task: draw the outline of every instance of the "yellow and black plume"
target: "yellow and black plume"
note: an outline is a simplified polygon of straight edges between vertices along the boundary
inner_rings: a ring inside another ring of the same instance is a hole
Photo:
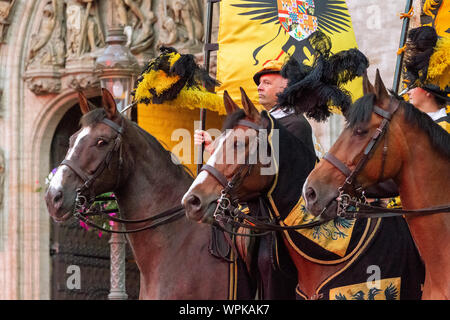
[[[433,27],[427,26],[422,26],[409,30],[408,37],[406,44],[405,57],[405,63],[404,84],[410,89],[416,87],[420,87],[434,94],[438,98],[449,101],[450,85],[450,38],[440,38]]]
[[[196,64],[194,56],[190,54],[180,54],[174,48],[164,47],[160,47],[161,55],[150,61],[138,79],[135,88],[132,93],[134,102],[141,104],[164,104],[190,108],[206,108],[220,113],[223,108],[223,103],[222,98],[213,93],[209,92],[205,89],[218,86],[219,82],[209,76],[208,72]]]

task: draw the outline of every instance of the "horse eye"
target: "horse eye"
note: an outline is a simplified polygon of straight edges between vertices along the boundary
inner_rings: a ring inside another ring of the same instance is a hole
[[[356,128],[354,131],[354,135],[361,136],[365,135],[366,133],[367,135],[368,130],[360,128]]]
[[[108,144],[107,141],[103,140],[104,139],[99,139],[97,142],[97,147],[101,147],[106,145]]]

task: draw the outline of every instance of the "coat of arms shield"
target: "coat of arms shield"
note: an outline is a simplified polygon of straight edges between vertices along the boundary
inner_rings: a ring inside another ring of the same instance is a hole
[[[282,27],[289,33],[291,37],[299,41],[306,39],[310,35],[318,29],[318,18],[314,15],[315,11],[315,5],[314,0],[307,0],[303,1],[297,0],[277,0],[278,14],[279,21]]]

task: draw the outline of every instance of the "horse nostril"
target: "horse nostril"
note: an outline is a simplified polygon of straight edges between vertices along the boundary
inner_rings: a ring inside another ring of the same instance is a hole
[[[61,191],[58,191],[54,197],[53,199],[53,203],[58,203],[63,197],[63,195]]]
[[[313,188],[309,187],[308,187],[305,192],[305,196],[307,201],[312,202],[314,202],[315,201],[317,196],[316,197],[316,193]]]
[[[191,209],[198,210],[201,206],[202,203],[201,202],[200,198],[194,195],[191,195],[187,200],[187,204]]]

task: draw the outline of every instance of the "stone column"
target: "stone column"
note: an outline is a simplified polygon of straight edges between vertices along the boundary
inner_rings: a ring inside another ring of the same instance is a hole
[[[116,233],[111,233],[110,244],[111,282],[111,286],[110,293],[108,296],[109,300],[127,300],[128,296],[126,292],[125,281],[125,260],[126,254],[125,250],[126,240],[124,235]],[[119,224],[114,223],[112,227],[112,231],[117,231],[121,230]]]

